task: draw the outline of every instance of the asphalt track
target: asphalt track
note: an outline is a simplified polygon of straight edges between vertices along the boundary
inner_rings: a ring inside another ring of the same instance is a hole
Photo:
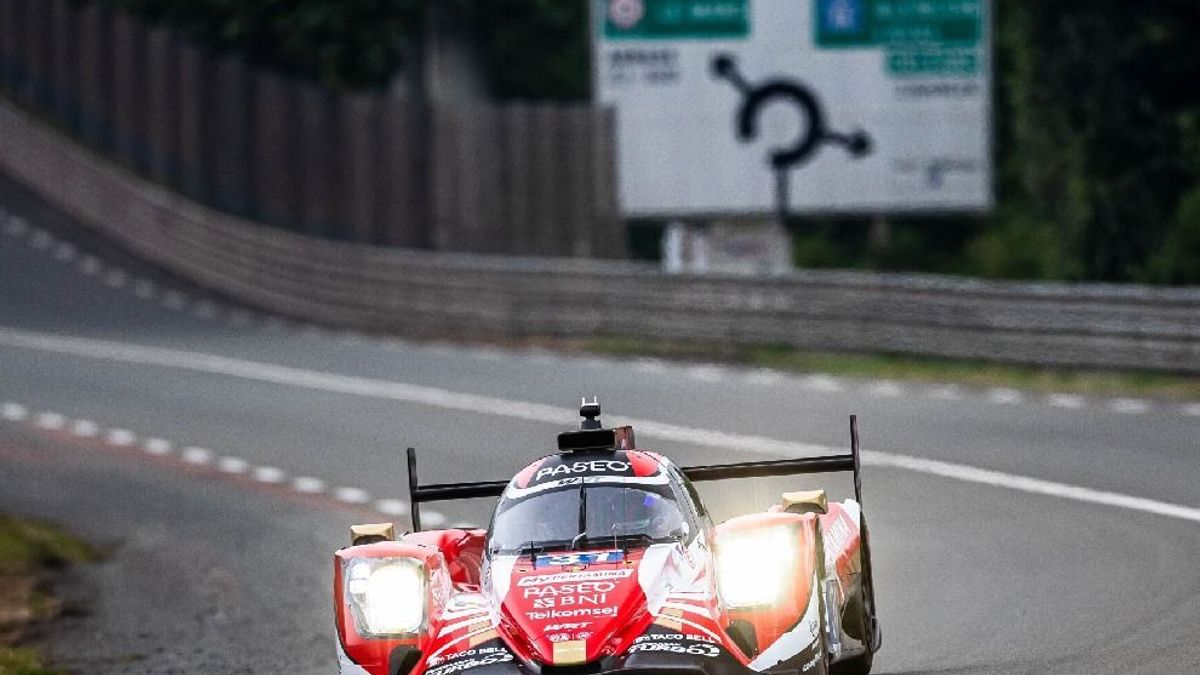
[[[609,416],[641,421],[641,442],[688,464],[828,451],[846,445],[846,416],[858,412],[868,458],[863,496],[872,527],[885,646],[876,663],[879,673],[1200,673],[1200,410],[1196,404],[1039,396],[1018,392],[781,375],[767,371],[382,340],[279,320],[231,306],[116,251],[8,183],[0,186],[0,510],[60,520],[110,551],[109,562],[78,574],[63,590],[81,610],[63,625],[54,648],[64,665],[87,673],[334,673],[328,586],[330,552],[344,542],[348,523],[391,517],[403,522],[403,447],[419,447],[423,480],[500,479],[550,447],[554,433],[575,423],[572,409],[581,394],[599,395]],[[824,481],[707,484],[702,491],[721,514],[764,507],[784,488]],[[480,523],[488,516],[486,503],[432,506],[434,521]],[[832,479],[831,489],[844,494],[849,482]]]

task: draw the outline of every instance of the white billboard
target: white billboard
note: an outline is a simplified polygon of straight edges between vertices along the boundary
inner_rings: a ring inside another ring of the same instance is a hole
[[[617,109],[619,195],[625,216],[755,216],[775,212],[782,202],[794,213],[885,213],[923,211],[981,211],[992,207],[990,0],[592,0],[595,100]]]

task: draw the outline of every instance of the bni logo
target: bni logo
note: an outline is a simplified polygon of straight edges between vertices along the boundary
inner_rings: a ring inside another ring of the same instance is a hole
[[[819,13],[822,31],[829,35],[843,35],[856,34],[863,31],[865,22],[865,11],[863,0],[819,0]]]

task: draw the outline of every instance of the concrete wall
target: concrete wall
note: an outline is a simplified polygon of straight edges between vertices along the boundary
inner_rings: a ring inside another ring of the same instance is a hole
[[[983,282],[947,277],[810,271],[772,280],[662,275],[652,266],[628,262],[436,253],[322,240],[251,223],[191,202],[95,155],[8,105],[0,105],[0,169],[144,258],[244,302],[270,311],[328,324],[406,334],[460,332],[489,336],[612,334],[853,351],[882,351],[1039,364],[1144,368],[1200,373],[1200,289],[1169,289],[1129,286]],[[571,214],[546,212],[529,220],[539,229]],[[513,201],[507,208],[538,210],[535,204]],[[544,234],[533,228],[528,234],[534,242]]]

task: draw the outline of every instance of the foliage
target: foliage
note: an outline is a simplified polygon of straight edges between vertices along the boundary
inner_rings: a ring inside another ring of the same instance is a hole
[[[1183,285],[1200,285],[1200,186],[1192,190],[1183,200],[1177,214],[1175,222],[1157,253],[1150,261],[1146,280],[1157,283]]]
[[[328,0],[201,0],[182,2],[171,0],[109,0],[153,22],[166,24],[197,40],[221,49],[233,49],[243,52],[252,60],[320,80],[330,85],[356,87],[385,85],[400,64],[404,40],[415,35],[419,26],[421,0],[356,0],[352,2],[332,2]]]

